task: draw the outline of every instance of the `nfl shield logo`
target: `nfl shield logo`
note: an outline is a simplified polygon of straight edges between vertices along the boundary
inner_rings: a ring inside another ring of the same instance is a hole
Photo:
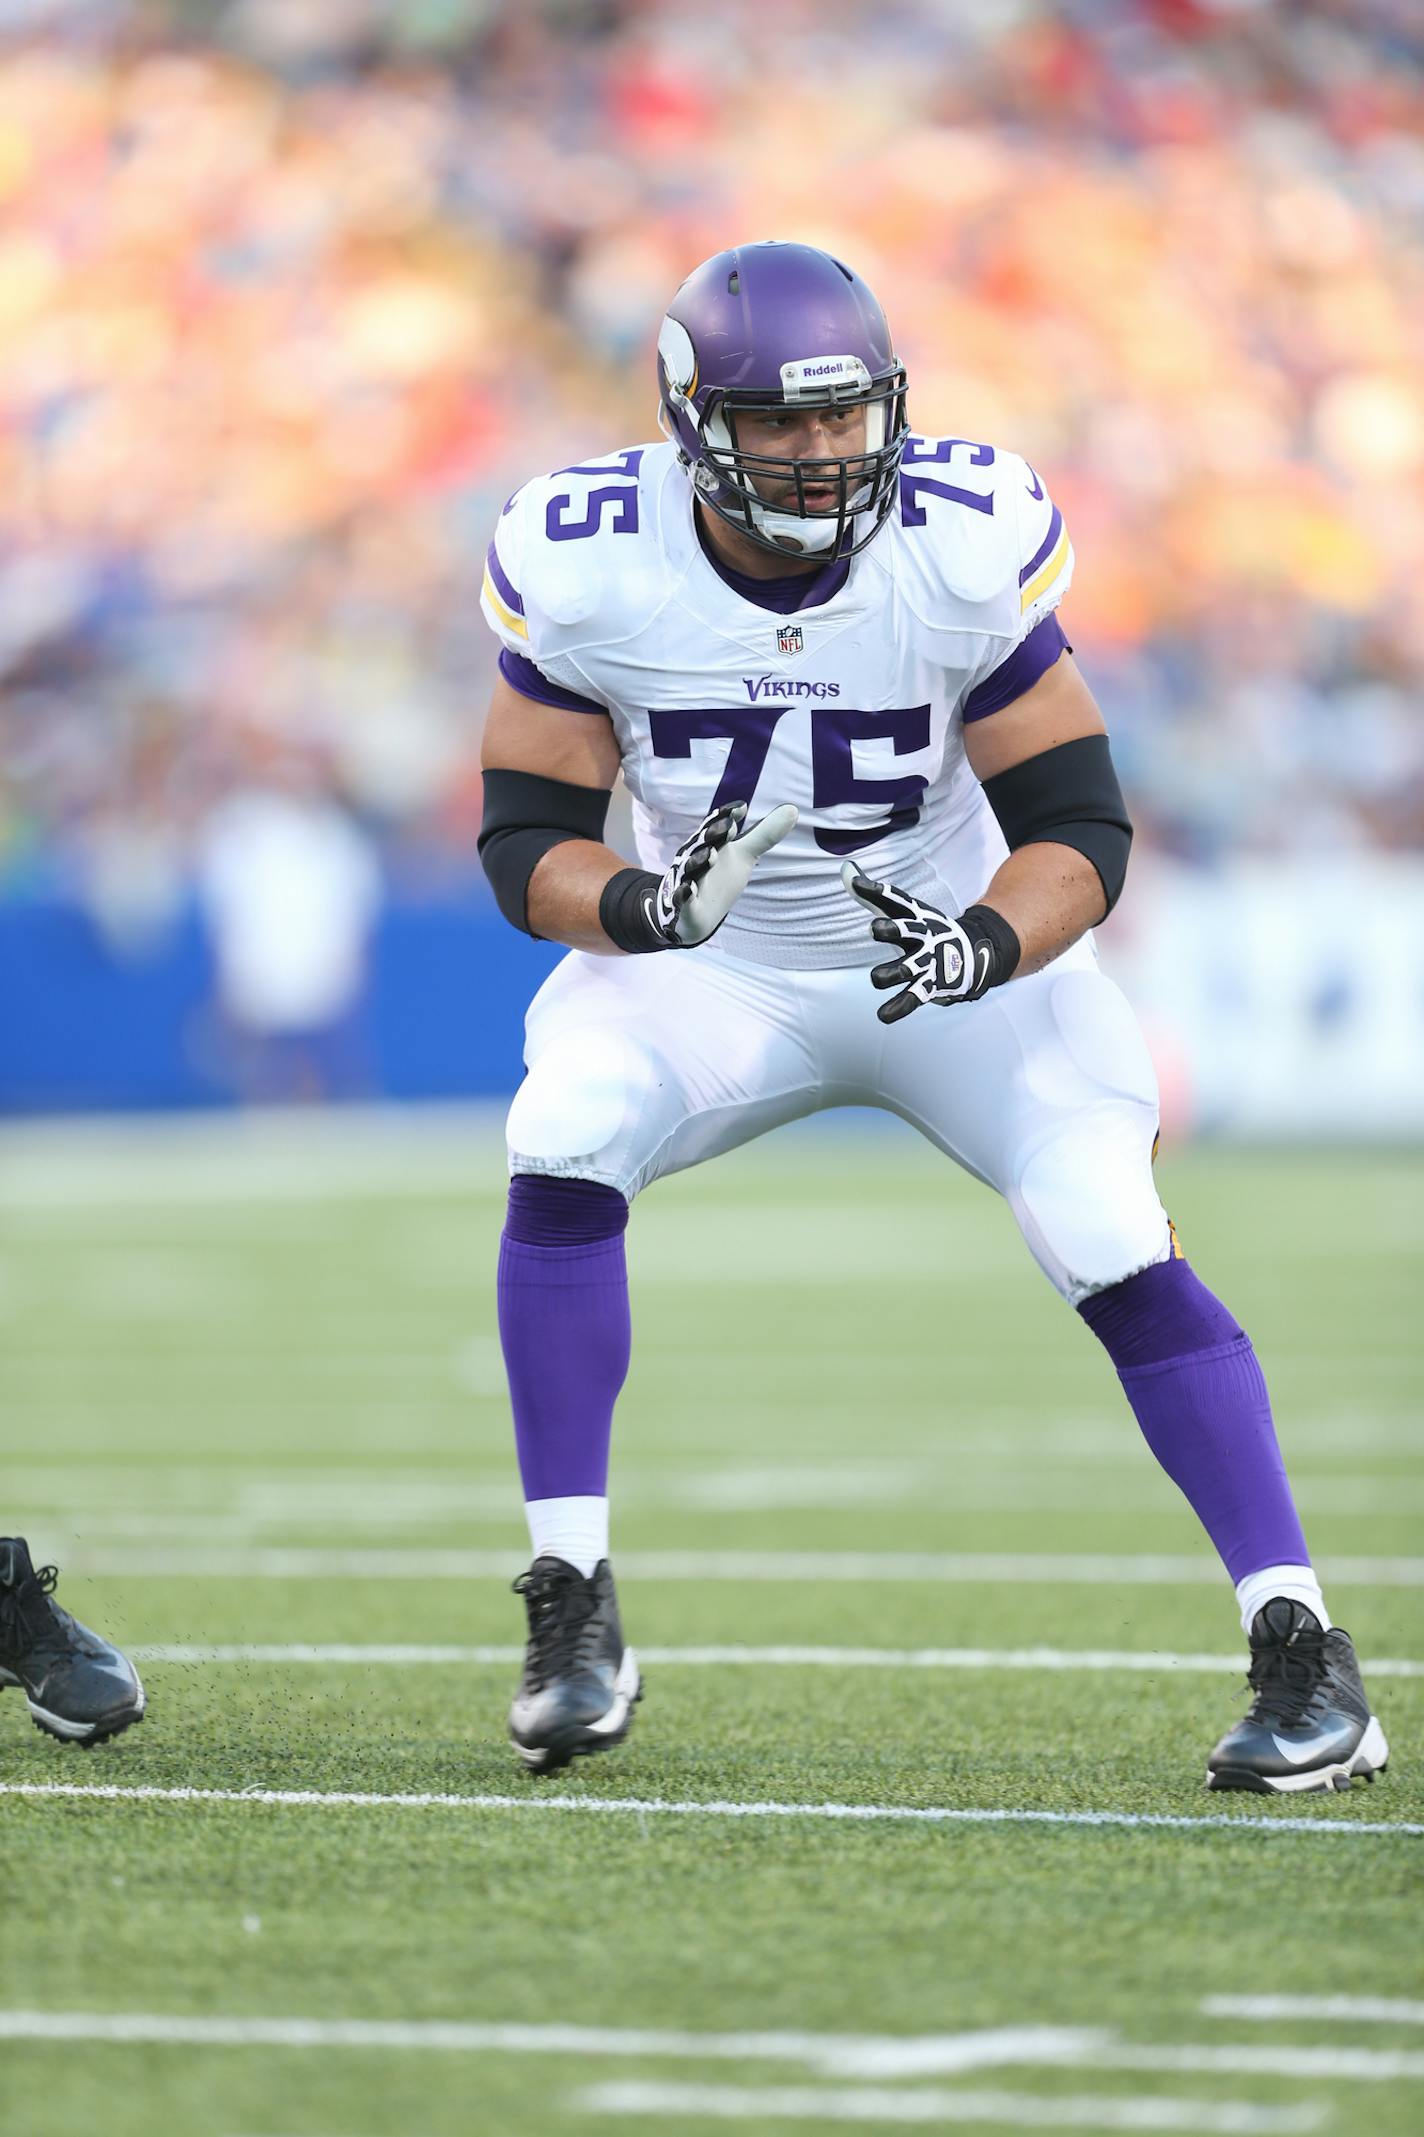
[[[794,625],[784,625],[777,630],[777,640],[778,650],[784,654],[799,654],[804,648],[803,632],[802,627]]]

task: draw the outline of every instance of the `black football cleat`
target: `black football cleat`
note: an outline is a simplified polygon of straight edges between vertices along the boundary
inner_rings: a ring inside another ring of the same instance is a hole
[[[522,1760],[532,1771],[554,1772],[576,1757],[602,1751],[623,1740],[631,1724],[633,1707],[642,1696],[641,1678],[633,1650],[624,1646],[611,1567],[603,1559],[588,1578],[557,1556],[544,1555],[513,1583],[513,1590],[525,1599],[529,1630],[523,1676],[509,1714],[510,1736]]]
[[[144,1717],[146,1694],[129,1660],[51,1600],[58,1576],[54,1565],[34,1570],[25,1540],[0,1538],[0,1686],[21,1685],[36,1727],[57,1738],[86,1748],[112,1737]]]
[[[1388,1746],[1379,1721],[1372,1715],[1350,1636],[1338,1627],[1324,1633],[1312,1612],[1299,1602],[1275,1597],[1258,1612],[1251,1626],[1249,1683],[1255,1695],[1250,1712],[1223,1737],[1210,1755],[1206,1777],[1208,1789],[1262,1792],[1348,1791],[1356,1775],[1370,1781],[1387,1766]]]

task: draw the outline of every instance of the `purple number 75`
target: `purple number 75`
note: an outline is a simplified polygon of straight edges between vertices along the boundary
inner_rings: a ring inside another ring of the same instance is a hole
[[[871,712],[821,703],[810,707],[812,755],[812,806],[819,811],[849,804],[879,803],[889,808],[889,815],[877,824],[858,830],[815,829],[815,840],[822,850],[840,857],[873,843],[887,832],[917,822],[927,783],[926,775],[907,774],[887,779],[862,779],[854,771],[853,743],[882,737],[890,739],[894,755],[912,754],[929,748],[931,735],[930,705]],[[654,755],[663,759],[690,758],[693,739],[730,739],[731,745],[721,779],[708,804],[709,812],[736,800],[752,802],[777,723],[792,706],[784,703],[722,709],[649,711],[650,734]]]
[[[991,515],[995,506],[992,492],[982,493],[923,474],[902,472],[900,479],[901,524],[908,529],[925,525],[927,515],[920,498],[927,493]],[[902,458],[902,469],[924,462],[943,464],[952,462],[956,449],[967,448],[968,465],[975,467],[993,466],[995,449],[966,439],[946,438],[929,447],[922,440],[910,439]]]

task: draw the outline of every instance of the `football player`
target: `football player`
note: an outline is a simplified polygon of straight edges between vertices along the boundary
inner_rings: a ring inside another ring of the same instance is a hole
[[[1068,530],[1036,472],[1012,451],[910,430],[905,377],[876,297],[839,259],[802,244],[758,242],[711,257],[676,292],[658,338],[662,441],[532,479],[505,506],[489,550],[482,606],[503,648],[485,736],[484,864],[503,914],[519,929],[570,947],[527,1013],[527,1076],[508,1117],[510,1188],[497,1297],[534,1561],[516,1584],[528,1607],[528,1653],[509,1728],[526,1766],[545,1772],[624,1737],[641,1687],[608,1565],[607,1457],[631,1342],[622,1233],[640,1188],[819,1108],[862,1103],[898,1112],[947,1156],[1005,1196],[1038,1265],[1105,1347],[1154,1455],[1189,1499],[1234,1582],[1250,1650],[1251,1710],[1210,1752],[1208,1786],[1269,1791],[1344,1787],[1383,1768],[1388,1751],[1346,1633],[1331,1624],[1293,1504],[1252,1342],[1182,1257],[1152,1182],[1158,1093],[1133,1013],[1098,965],[1090,933],[1122,892],[1131,832],[1102,720],[1057,618],[1074,569]],[[603,843],[608,794],[620,770],[633,801],[636,866]]]
[[[108,1740],[144,1717],[145,1693],[132,1664],[118,1650],[75,1619],[52,1599],[58,1572],[52,1564],[35,1569],[24,1538],[0,1539],[0,1686],[17,1685],[23,1689],[36,1727],[59,1739],[86,1747]]]

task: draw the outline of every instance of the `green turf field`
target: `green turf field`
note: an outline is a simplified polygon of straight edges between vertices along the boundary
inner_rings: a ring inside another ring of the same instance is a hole
[[[615,1559],[630,1638],[648,1654],[648,1697],[626,1747],[548,1783],[524,1778],[502,1734],[523,1613],[506,1588],[523,1546],[490,1289],[503,1190],[498,1150],[479,1125],[297,1125],[0,1138],[0,1519],[65,1568],[60,1599],[145,1656],[149,1719],[89,1756],[37,1736],[16,1692],[0,1698],[0,2129],[16,2137],[104,2128],[113,2137],[338,2137],[894,2126],[1407,2133],[1424,2126],[1424,1470],[1423,1155],[1181,1153],[1161,1173],[1187,1252],[1257,1337],[1332,1609],[1359,1640],[1395,1758],[1381,1784],[1337,1799],[1208,1798],[1203,1760],[1242,1698],[1234,1602],[1188,1514],[1150,1460],[1098,1346],[1037,1275],[1002,1208],[905,1133],[796,1133],[651,1191],[630,1228],[636,1354],[615,1444]],[[1068,1814],[1062,1820],[829,1816],[823,1808]]]

